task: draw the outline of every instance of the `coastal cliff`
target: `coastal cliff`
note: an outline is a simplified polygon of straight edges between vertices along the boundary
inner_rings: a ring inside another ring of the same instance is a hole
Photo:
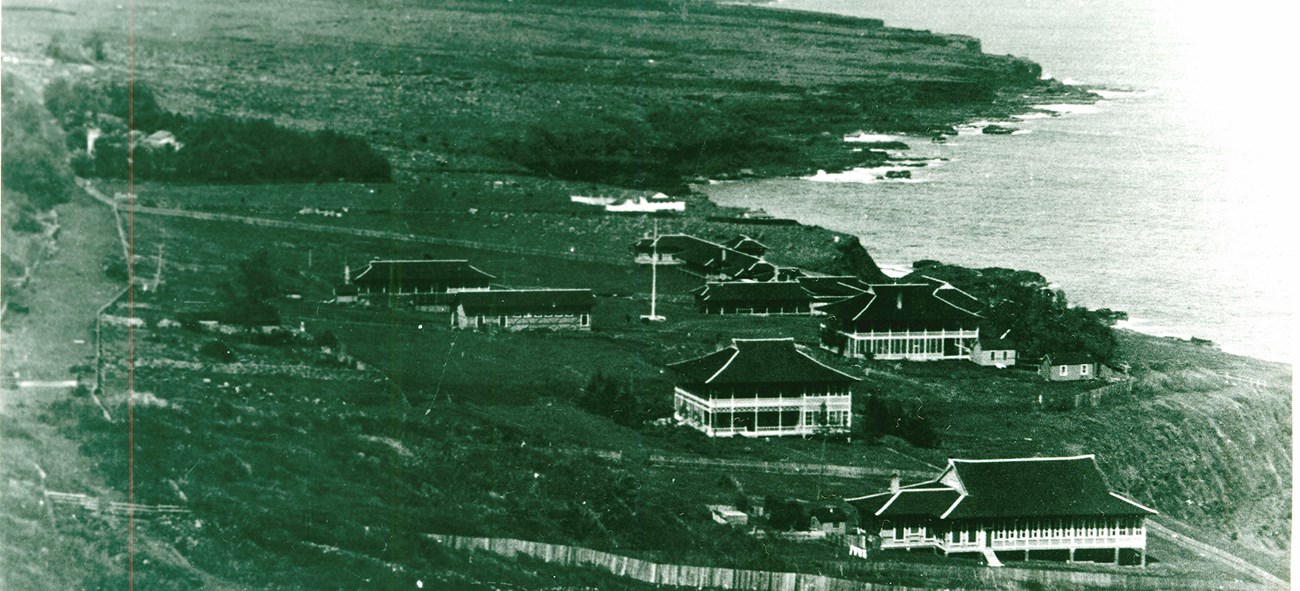
[[[1027,59],[983,54],[976,38],[888,27],[879,20],[764,8],[662,0],[600,2],[529,0],[506,3],[475,0],[390,7],[331,1],[319,5],[289,0],[228,10],[214,5],[188,6],[182,15],[164,16],[145,2],[139,8],[152,16],[134,21],[134,79],[154,89],[163,107],[183,115],[230,112],[304,129],[328,129],[366,138],[389,156],[399,181],[432,184],[446,174],[492,172],[681,191],[683,179],[728,175],[745,169],[758,176],[778,176],[879,161],[881,153],[851,151],[839,138],[860,129],[939,133],[972,118],[1004,116],[1023,109],[1032,96],[1087,97],[1086,92],[1041,79],[1041,67]],[[102,59],[77,76],[124,79],[127,47],[111,32],[125,17],[104,3],[70,2],[77,15],[43,15],[51,55],[67,56],[93,36]],[[185,37],[173,36],[180,25],[188,27]]]

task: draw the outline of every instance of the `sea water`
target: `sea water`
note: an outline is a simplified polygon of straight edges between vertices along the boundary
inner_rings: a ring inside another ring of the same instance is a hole
[[[901,154],[928,162],[908,179],[882,180],[884,169],[823,173],[805,178],[717,183],[704,190],[721,204],[764,208],[768,213],[859,235],[885,271],[902,272],[915,260],[929,259],[975,267],[997,266],[1038,271],[1066,293],[1072,303],[1128,311],[1127,328],[1160,335],[1211,339],[1227,351],[1290,362],[1295,348],[1291,340],[1294,276],[1292,200],[1300,196],[1294,180],[1300,167],[1290,156],[1289,67],[1283,66],[1286,34],[1262,4],[1204,5],[1113,0],[986,0],[967,2],[952,0],[784,0],[774,6],[882,18],[890,25],[980,37],[987,53],[1020,55],[1042,64],[1047,76],[1097,89],[1103,100],[1091,105],[1053,105],[1001,124],[1020,129],[1013,135],[985,135],[972,126],[942,145],[923,138],[899,137],[913,148]]]

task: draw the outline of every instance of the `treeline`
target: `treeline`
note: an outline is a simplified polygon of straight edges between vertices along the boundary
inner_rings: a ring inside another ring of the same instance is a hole
[[[1046,279],[1039,273],[999,268],[971,269],[928,260],[914,262],[913,277],[923,275],[947,281],[988,304],[980,334],[998,336],[1005,333],[1022,359],[1034,361],[1049,353],[1086,352],[1104,363],[1113,357],[1118,343],[1112,329],[1115,320],[1127,317],[1124,313],[1105,309],[1093,310],[1079,306],[1070,306],[1064,291],[1051,289]]]
[[[36,208],[43,210],[68,201],[73,193],[75,186],[67,162],[68,154],[60,139],[60,130],[47,122],[49,116],[35,92],[11,73],[5,72],[0,87],[3,97],[3,169],[0,173],[6,200],[15,198],[12,192],[21,193]]]
[[[790,140],[762,135],[742,117],[717,111],[661,108],[639,117],[617,116],[593,118],[570,113],[560,120],[538,122],[518,136],[497,139],[494,146],[500,155],[536,173],[569,180],[609,183],[650,188],[672,188],[686,178],[787,163],[798,157],[799,149]]]
[[[933,417],[929,409],[923,410],[923,406],[919,401],[915,402],[884,398],[878,394],[867,394],[861,430],[865,435],[877,437],[884,436],[892,436],[900,438],[917,447],[933,449],[939,448],[942,443],[940,431],[935,426],[938,421]]]
[[[78,175],[105,178],[125,178],[130,172],[137,179],[193,182],[246,183],[286,181],[309,182],[343,181],[374,182],[391,181],[391,165],[363,139],[330,131],[308,132],[285,128],[267,120],[215,116],[189,117],[163,109],[149,85],[137,81],[133,88],[119,82],[97,82],[57,79],[45,89],[45,105],[66,129],[66,145],[72,152],[72,166]]]

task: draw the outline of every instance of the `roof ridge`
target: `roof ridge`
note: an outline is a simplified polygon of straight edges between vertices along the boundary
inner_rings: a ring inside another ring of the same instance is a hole
[[[712,375],[707,379],[703,383],[707,384],[724,372],[729,366],[739,355],[739,349],[734,346],[730,347],[733,349],[733,355]]]
[[[733,343],[738,342],[752,342],[775,341],[788,341],[793,342],[795,337],[769,337],[745,338],[733,337],[732,339]]]
[[[1051,461],[1077,460],[1084,459],[1091,459],[1095,461],[1095,454],[1082,454],[1073,456],[1045,457],[1004,458],[982,459],[965,459],[949,458],[950,464],[961,463],[992,463],[1001,462],[1005,463],[1014,462]]]
[[[508,289],[501,289],[485,290],[462,292],[460,293],[508,293],[531,292],[577,292],[584,291],[588,292],[593,291],[589,288],[512,288]]]
[[[1122,501],[1126,502],[1144,510],[1149,511],[1153,514],[1159,514],[1159,512],[1153,508],[1144,505],[1119,493],[1112,491],[1108,491],[1110,495]]]
[[[953,503],[944,513],[940,515],[940,519],[946,519],[951,512],[955,510],[960,503],[968,496],[965,492],[957,491],[959,492],[959,496]]]
[[[469,263],[468,259],[373,259],[368,263],[392,263],[415,262],[452,262]]]
[[[855,381],[861,381],[861,378],[856,377],[832,367],[822,362],[803,352],[796,343],[795,352],[812,362],[824,368]],[[789,339],[793,342],[793,337]]]

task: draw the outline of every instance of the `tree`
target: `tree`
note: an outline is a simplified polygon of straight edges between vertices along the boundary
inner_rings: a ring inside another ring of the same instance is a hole
[[[278,325],[280,321],[278,311],[270,301],[278,294],[278,279],[272,266],[269,253],[262,249],[240,262],[232,280],[223,286],[221,292],[225,302],[224,316],[227,322],[248,327],[257,326]]]
[[[606,417],[623,426],[635,427],[643,421],[644,411],[638,396],[629,388],[623,386],[619,380],[602,372],[596,372],[582,391],[577,401],[579,407],[590,413]]]

